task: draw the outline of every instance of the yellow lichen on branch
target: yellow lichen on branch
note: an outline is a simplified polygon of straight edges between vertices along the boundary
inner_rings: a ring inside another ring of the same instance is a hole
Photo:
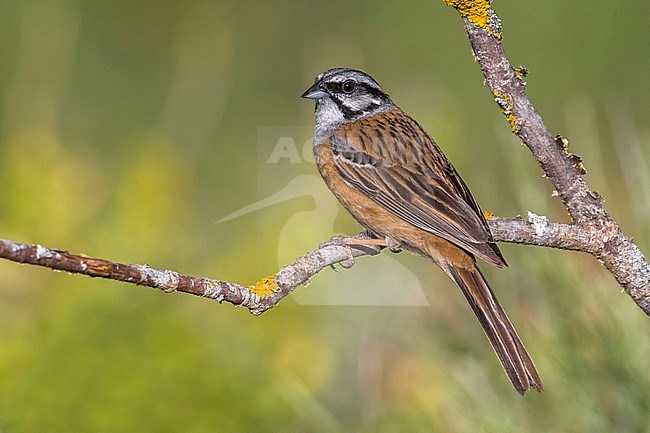
[[[497,103],[501,109],[511,127],[513,133],[517,133],[519,129],[519,125],[517,123],[517,119],[512,112],[512,108],[510,96],[507,93],[496,90],[492,92]]]
[[[262,299],[272,295],[278,288],[277,284],[275,282],[275,275],[271,275],[263,278],[255,284],[249,287],[250,291]]]
[[[488,13],[490,6],[489,0],[443,0],[446,4],[455,8],[463,17],[467,17],[469,21],[481,27],[487,27],[489,18]]]
[[[499,21],[493,14],[490,9],[490,0],[443,0],[444,3],[455,8],[459,12],[461,16],[467,18],[469,22],[482,28],[486,29],[489,34],[495,36],[497,39],[501,40],[501,30]]]

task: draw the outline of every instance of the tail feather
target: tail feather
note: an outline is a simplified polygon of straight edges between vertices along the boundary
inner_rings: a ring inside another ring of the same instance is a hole
[[[515,389],[523,396],[528,389],[534,388],[539,392],[543,391],[543,385],[538,373],[529,355],[502,307],[499,303],[483,275],[475,263],[473,267],[468,268],[454,266],[449,263],[445,263],[444,270],[460,288],[479,321],[505,372]]]

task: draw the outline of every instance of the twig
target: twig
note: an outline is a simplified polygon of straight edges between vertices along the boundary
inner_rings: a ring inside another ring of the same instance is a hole
[[[169,270],[157,270],[146,265],[117,263],[102,259],[75,254],[60,250],[47,248],[41,245],[26,244],[0,239],[0,258],[22,263],[46,267],[51,269],[126,282],[158,289],[168,292],[178,291],[195,295],[248,308],[252,314],[258,315],[274,306],[297,287],[307,283],[310,277],[318,273],[324,268],[348,260],[350,251],[354,257],[376,254],[381,250],[376,247],[355,247],[351,250],[344,246],[334,245],[325,246],[305,254],[273,275],[262,279],[254,285],[249,286],[201,277],[188,276]]]
[[[593,243],[593,234],[579,226],[571,224],[550,223],[546,217],[533,214],[529,212],[527,221],[520,218],[510,219],[492,219],[488,221],[495,240],[505,242],[548,247],[567,250],[588,252],[588,246]]]

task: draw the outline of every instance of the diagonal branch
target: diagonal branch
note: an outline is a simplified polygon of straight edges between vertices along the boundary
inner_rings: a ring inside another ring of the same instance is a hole
[[[447,4],[457,9],[461,15],[475,57],[485,78],[485,82],[510,125],[512,130],[531,151],[546,176],[552,183],[573,220],[572,226],[588,236],[581,241],[585,251],[590,253],[610,271],[617,281],[644,312],[650,316],[650,266],[642,253],[634,243],[622,233],[619,227],[602,205],[603,199],[588,187],[582,176],[584,169],[578,156],[568,152],[567,143],[561,136],[554,138],[526,95],[524,78],[527,72],[524,68],[513,68],[506,56],[501,42],[502,32],[500,20],[490,6],[490,0],[442,0]]]

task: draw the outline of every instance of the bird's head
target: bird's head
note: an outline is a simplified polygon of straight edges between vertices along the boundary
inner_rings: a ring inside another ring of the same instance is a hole
[[[371,76],[361,71],[347,68],[334,68],[321,73],[316,79],[314,84],[302,94],[302,97],[316,100],[316,117],[317,127],[334,127],[342,123],[354,121],[363,118],[388,110],[394,105],[391,99]]]

